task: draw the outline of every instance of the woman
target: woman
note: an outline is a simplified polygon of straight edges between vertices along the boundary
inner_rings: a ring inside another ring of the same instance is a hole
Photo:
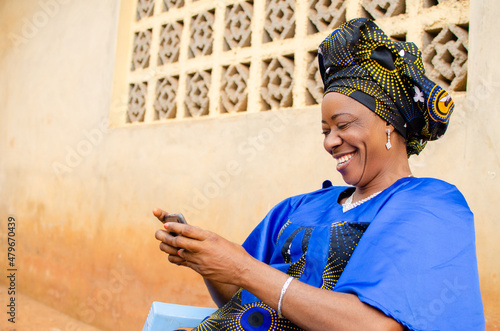
[[[407,156],[421,152],[427,142],[444,134],[454,104],[447,93],[424,76],[420,53],[413,43],[392,42],[371,20],[356,19],[346,23],[336,30],[319,47],[319,62],[326,93],[321,107],[325,149],[337,162],[336,168],[351,187],[331,187],[287,199],[274,208],[250,235],[242,246],[230,242],[211,232],[187,225],[170,223],[156,233],[162,251],[169,254],[169,262],[189,267],[202,275],[213,298],[220,308],[196,329],[203,330],[484,330],[484,321],[476,261],[473,217],[463,197],[455,187],[440,180],[412,177]],[[154,215],[161,219],[168,213],[155,208]],[[171,231],[181,235],[172,237]]]

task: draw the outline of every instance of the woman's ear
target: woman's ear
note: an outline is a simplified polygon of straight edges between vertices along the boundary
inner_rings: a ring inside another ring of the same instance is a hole
[[[395,130],[394,126],[388,122],[386,122],[386,130],[389,129],[391,133]]]
[[[397,141],[402,144],[405,148],[406,150],[406,139],[399,133],[400,132],[395,130],[395,127],[388,122],[386,122],[385,131],[390,130],[390,133],[395,132],[396,134],[395,136]],[[394,140],[393,141],[394,143]]]

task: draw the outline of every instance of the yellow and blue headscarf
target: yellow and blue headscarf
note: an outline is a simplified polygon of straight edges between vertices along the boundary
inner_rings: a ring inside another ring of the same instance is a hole
[[[406,139],[408,156],[420,153],[428,141],[437,139],[445,133],[454,104],[449,94],[443,89],[425,76],[421,53],[414,43],[408,42],[393,41],[371,20],[359,18],[348,21],[335,30],[320,44],[318,54],[319,65],[325,92],[338,92],[351,97],[367,107],[393,126]]]

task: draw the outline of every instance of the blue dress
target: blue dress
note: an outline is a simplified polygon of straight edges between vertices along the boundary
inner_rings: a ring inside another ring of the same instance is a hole
[[[473,216],[463,196],[454,186],[436,179],[410,177],[401,179],[372,199],[344,213],[338,201],[341,195],[352,192],[353,188],[343,187],[332,187],[289,198],[275,206],[244,242],[243,247],[255,258],[310,285],[327,290],[356,294],[360,300],[380,310],[411,330],[484,330],[484,317],[478,277]],[[229,302],[204,320],[195,330],[302,330],[285,318],[279,318],[275,311],[246,290],[240,289]]]

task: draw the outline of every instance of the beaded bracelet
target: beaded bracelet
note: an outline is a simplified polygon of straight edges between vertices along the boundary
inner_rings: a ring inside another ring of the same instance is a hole
[[[282,311],[282,303],[284,295],[288,288],[290,284],[294,278],[293,276],[290,276],[285,282],[281,290],[281,291],[278,304],[278,309],[277,311],[279,318],[283,318]]]

